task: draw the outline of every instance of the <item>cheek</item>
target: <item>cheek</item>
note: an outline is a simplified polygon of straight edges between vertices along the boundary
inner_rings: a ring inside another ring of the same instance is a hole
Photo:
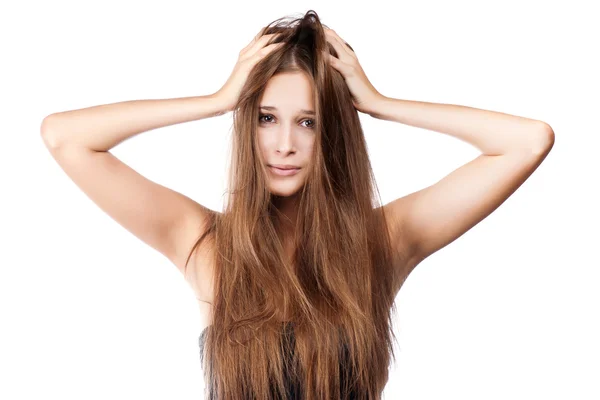
[[[268,144],[263,140],[259,138],[258,139],[257,144],[258,148],[258,152],[262,159],[264,159],[264,157],[267,153],[268,155]]]
[[[259,151],[264,155],[269,154],[270,151],[275,147],[276,147],[276,141],[275,141],[271,138],[265,135],[258,137],[258,141],[257,142]]]
[[[312,140],[306,145],[305,152],[307,156],[308,159],[312,158],[313,154],[315,151],[315,146],[316,144],[314,138],[313,140]]]

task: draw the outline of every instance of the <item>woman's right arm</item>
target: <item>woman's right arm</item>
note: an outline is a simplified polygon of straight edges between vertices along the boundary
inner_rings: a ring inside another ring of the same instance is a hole
[[[210,298],[208,264],[194,264],[192,257],[187,269],[183,267],[193,245],[206,226],[208,215],[214,212],[184,195],[150,180],[140,174],[116,157],[108,150],[125,140],[139,133],[161,127],[223,114],[229,110],[223,108],[221,98],[213,95],[196,97],[160,100],[135,100],[52,114],[44,119],[41,130],[41,135],[51,155],[67,175],[91,200],[114,220],[141,240],[168,258],[180,271],[191,285],[199,299]]]
[[[260,60],[286,43],[270,43],[278,34],[265,34],[264,27],[245,48],[240,51],[238,60],[230,76],[222,88],[212,95],[174,99],[128,101],[51,114],[44,119],[41,126],[42,137],[51,154],[65,172],[88,197],[117,222],[141,240],[164,255],[177,267],[194,290],[198,300],[211,301],[211,263],[200,260],[196,263],[192,256],[188,269],[185,264],[188,255],[196,241],[206,228],[209,216],[214,212],[180,193],[149,180],[115,157],[109,150],[134,135],[157,128],[219,115],[233,110],[249,73]],[[196,254],[206,254],[198,248]]]
[[[44,141],[49,148],[55,148],[67,143],[70,147],[74,145],[96,151],[107,151],[125,140],[143,132],[166,126],[197,120],[224,114],[227,110],[219,96],[213,95],[168,99],[162,99],[134,100],[96,106],[51,114],[44,119],[41,126],[41,131]]]

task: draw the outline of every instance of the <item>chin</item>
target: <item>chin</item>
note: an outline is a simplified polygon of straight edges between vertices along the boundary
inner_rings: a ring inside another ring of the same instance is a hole
[[[271,194],[281,197],[290,197],[298,194],[302,188],[302,185],[297,182],[293,183],[289,182],[288,184],[269,184],[269,190]]]
[[[281,180],[276,178],[270,178],[268,181],[268,189],[271,194],[276,196],[283,197],[291,197],[298,194],[302,189],[305,183],[305,179],[297,175],[294,177],[290,177]]]
[[[273,195],[280,197],[291,197],[299,193],[299,190],[295,190],[289,191],[284,190],[270,189],[270,193]]]

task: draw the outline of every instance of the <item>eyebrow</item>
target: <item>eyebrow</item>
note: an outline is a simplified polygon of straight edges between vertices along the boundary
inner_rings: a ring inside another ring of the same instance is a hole
[[[277,108],[273,106],[261,106],[258,108],[262,109],[269,110],[277,110]],[[315,115],[315,113],[313,110],[309,110],[301,109],[301,113],[303,113],[311,115]]]

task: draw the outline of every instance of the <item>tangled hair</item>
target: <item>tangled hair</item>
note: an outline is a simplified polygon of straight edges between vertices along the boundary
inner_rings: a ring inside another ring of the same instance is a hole
[[[262,34],[283,33],[272,40],[286,42],[259,62],[250,73],[234,110],[232,153],[229,175],[230,190],[223,213],[211,213],[207,227],[190,252],[187,261],[200,243],[210,236],[214,245],[213,315],[201,356],[208,398],[224,400],[257,399],[290,399],[286,383],[290,379],[300,384],[302,399],[372,399],[380,399],[387,380],[390,357],[394,358],[392,322],[395,296],[406,276],[402,268],[402,258],[392,250],[389,231],[372,170],[362,127],[349,90],[341,74],[327,63],[323,50],[337,57],[337,52],[326,40],[323,24],[311,9],[302,18],[283,17],[268,24]],[[312,81],[315,110],[315,145],[306,182],[299,192],[298,217],[293,238],[295,252],[291,260],[286,256],[280,234],[279,211],[266,182],[267,170],[260,156],[257,138],[260,99],[270,78],[283,72],[302,72]],[[293,324],[295,344],[288,348],[285,341],[288,324]]]

